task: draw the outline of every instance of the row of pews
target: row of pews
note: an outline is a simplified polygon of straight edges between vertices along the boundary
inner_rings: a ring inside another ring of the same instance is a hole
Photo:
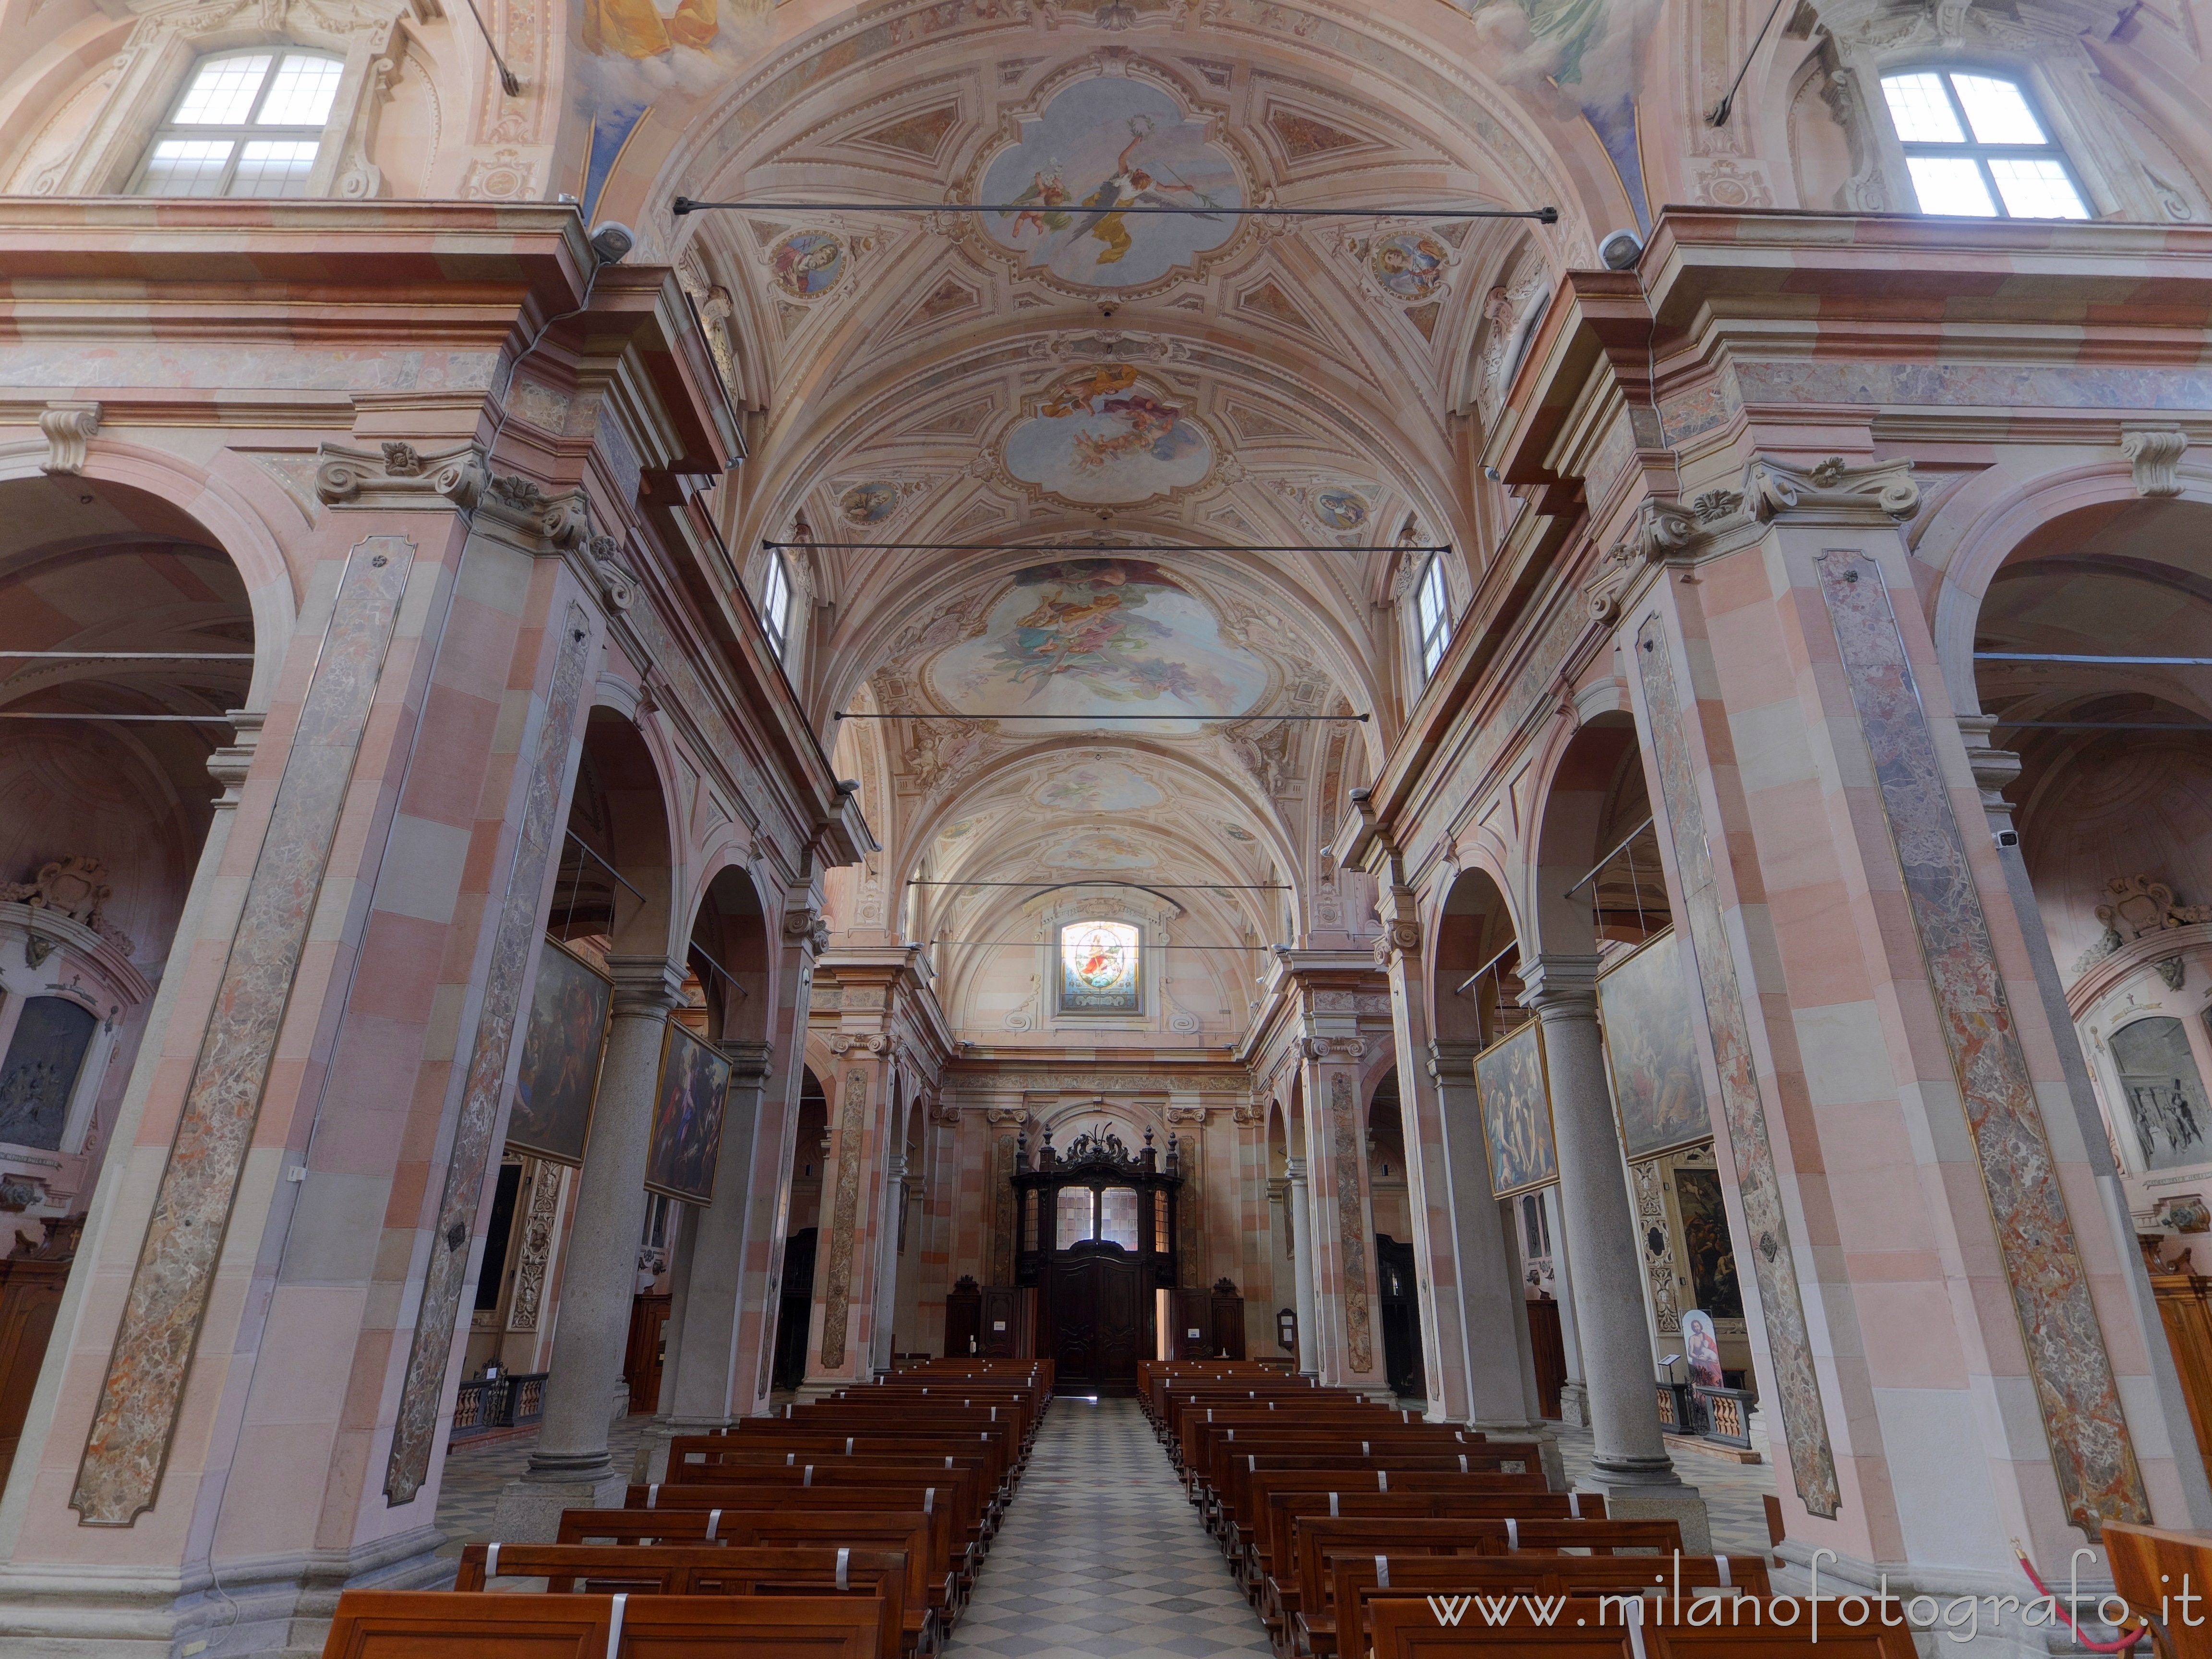
[[[1914,1659],[1911,1631],[1873,1623],[1854,1630],[1829,1615],[1816,1633],[1793,1598],[1774,1596],[1763,1555],[1685,1556],[1674,1520],[1612,1516],[1600,1495],[1550,1491],[1536,1443],[1503,1441],[1246,1362],[1150,1362],[1140,1367],[1140,1401],[1207,1527],[1268,1631],[1277,1659],[1447,1659],[1474,1650],[1527,1649],[1580,1659],[1649,1659],[1726,1652],[1736,1659],[1832,1651],[1839,1659]]]
[[[1053,1395],[1050,1361],[933,1360],[769,1418],[742,1419],[725,1432],[672,1439],[665,1483],[629,1486],[623,1509],[565,1510],[556,1543],[473,1543],[464,1550],[454,1589],[442,1592],[347,1591],[340,1598],[325,1659],[705,1659],[741,1647],[750,1659],[934,1659],[963,1609]]]

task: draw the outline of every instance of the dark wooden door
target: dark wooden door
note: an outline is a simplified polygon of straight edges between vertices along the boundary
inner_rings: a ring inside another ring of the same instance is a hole
[[[665,1354],[665,1326],[670,1316],[672,1297],[668,1295],[641,1294],[635,1297],[623,1375],[629,1389],[629,1415],[653,1413],[658,1410]]]
[[[1530,1334],[1533,1362],[1541,1413],[1546,1419],[1559,1419],[1561,1415],[1561,1391],[1566,1380],[1562,1329],[1559,1305],[1553,1301],[1528,1299],[1523,1303]]]
[[[1146,1320],[1137,1261],[1116,1253],[1062,1256],[1054,1262],[1050,1279],[1052,1304],[1049,1312],[1056,1385],[1064,1389],[1079,1383],[1091,1391],[1113,1395],[1134,1393],[1137,1363],[1146,1348]]]

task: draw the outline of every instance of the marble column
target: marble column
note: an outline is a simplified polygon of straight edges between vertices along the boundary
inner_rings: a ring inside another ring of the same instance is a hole
[[[1564,1231],[1576,1265],[1576,1304],[1594,1440],[1591,1467],[1583,1487],[1606,1492],[1610,1513],[1669,1516],[1681,1522],[1686,1551],[1703,1554],[1710,1548],[1704,1506],[1695,1490],[1682,1484],[1667,1453],[1657,1407],[1648,1330],[1639,1287],[1642,1272],[1618,1133],[1613,1121],[1596,1012],[1595,956],[1549,953],[1533,956],[1523,964],[1523,1001],[1540,1019],[1557,1149]]]
[[[738,1373],[745,1232],[753,1144],[769,1070],[770,1047],[763,1042],[730,1041],[720,1045],[733,1066],[711,1204],[688,1209],[671,1267],[672,1301],[662,1389],[655,1420],[647,1431],[650,1479],[658,1480],[665,1474],[667,1441],[675,1435],[705,1432],[726,1427],[750,1404],[750,1380]]]
[[[608,961],[615,982],[613,1009],[571,1230],[540,1432],[526,1472],[502,1491],[494,1525],[495,1535],[519,1541],[551,1541],[562,1508],[619,1506],[629,1472],[613,1468],[607,1447],[612,1402],[621,1376],[636,1285],[636,1249],[648,1198],[643,1188],[653,1097],[668,1015],[682,1000],[683,965],[659,956],[616,957]]]
[[[1362,1078],[1369,1039],[1360,1035],[1341,1034],[1299,1037],[1304,1056],[1304,1140],[1312,1205],[1313,1282],[1316,1360],[1325,1384],[1360,1389],[1381,1399],[1395,1399],[1387,1375],[1376,1297],[1374,1231],[1367,1186]],[[1343,1028],[1350,1018],[1308,1016],[1310,1023]]]
[[[1297,1368],[1301,1376],[1318,1376],[1318,1347],[1316,1319],[1313,1234],[1306,1161],[1302,1156],[1286,1158],[1286,1200],[1291,1220],[1296,1316],[1297,1322]]]
[[[1424,1068],[1437,1097],[1449,1165],[1449,1214],[1456,1240],[1468,1371],[1468,1421],[1486,1430],[1527,1430],[1542,1422],[1511,1211],[1494,1197],[1472,1064],[1480,1045],[1468,1042],[1431,1041]]]
[[[831,1042],[838,1056],[833,1078],[822,1079],[829,1091],[830,1141],[818,1227],[817,1280],[806,1378],[801,1397],[812,1398],[868,1378],[872,1364],[883,1182],[890,1080],[889,1040],[880,1036],[854,1037],[842,1034]]]
[[[870,1337],[871,1364],[878,1376],[891,1370],[898,1299],[900,1220],[906,1203],[907,1163],[902,1146],[893,1145],[885,1156],[881,1206],[878,1224],[878,1261],[873,1306],[877,1311]],[[894,1125],[888,1133],[895,1143],[901,1131]]]

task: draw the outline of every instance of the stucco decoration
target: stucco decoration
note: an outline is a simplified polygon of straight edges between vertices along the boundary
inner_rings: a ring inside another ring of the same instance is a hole
[[[868,1075],[864,1070],[855,1066],[847,1071],[838,1125],[837,1168],[823,1299],[821,1362],[825,1370],[843,1364],[846,1355],[855,1231],[859,1211],[861,1145],[866,1131]]]
[[[129,1526],[155,1501],[213,1279],[287,1009],[416,550],[402,536],[370,536],[353,548],[340,578],[314,677],[308,688],[185,1094],[178,1127],[131,1279],[70,1502],[85,1526]]]
[[[1348,1367],[1355,1374],[1371,1370],[1374,1362],[1366,1242],[1360,1170],[1364,1158],[1357,1124],[1352,1078],[1340,1069],[1331,1076],[1331,1156],[1343,1261],[1345,1317]]]
[[[550,851],[563,832],[569,755],[580,730],[578,713],[596,642],[583,605],[570,601],[531,763],[523,814],[495,938],[485,973],[482,1003],[436,1221],[387,1468],[385,1490],[389,1504],[411,1503],[425,1482],[441,1423],[445,1380],[468,1275],[470,1252],[486,1170],[496,1155],[501,1109],[516,1054],[517,1023],[526,978],[538,956],[539,915]]]
[[[1678,698],[1666,632],[1656,617],[1641,625],[1637,652],[1667,823],[1675,852],[1685,911],[1713,1048],[1751,1257],[1764,1310],[1773,1395],[1782,1418],[1795,1489],[1810,1513],[1832,1518],[1840,1506],[1840,1492],[1765,1114],[1759,1087],[1747,1019],[1720,902],[1695,761],[1682,728],[1694,715]]]
[[[2074,1523],[2095,1539],[2105,1519],[2147,1522],[2150,1512],[2110,1361],[1986,918],[1879,565],[1863,553],[1826,551],[1817,560],[1821,586],[1879,789],[1944,1038],[1960,1088],[2064,1507]]]

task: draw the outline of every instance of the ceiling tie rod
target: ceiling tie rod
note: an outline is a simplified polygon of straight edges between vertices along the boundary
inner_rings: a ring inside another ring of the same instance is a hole
[[[764,538],[760,544],[764,550],[879,550],[1006,552],[1151,558],[1164,555],[1198,552],[1280,554],[1291,553],[1396,553],[1434,555],[1450,551],[1449,544],[1350,546],[1337,544],[1179,544],[1172,546],[1131,546],[1114,544],[1061,544],[779,541]]]
[[[866,713],[839,711],[833,714],[834,720],[879,720],[902,719],[951,719],[974,720],[1061,720],[1089,725],[1107,721],[1178,720],[1223,725],[1250,721],[1370,722],[1372,714],[1251,714],[1223,715],[1171,714],[986,714],[925,711],[901,713]]]
[[[1133,204],[1109,209],[1115,215],[1164,215],[1206,217],[1399,217],[1444,219],[1530,219],[1544,224],[1557,223],[1559,215],[1556,206],[1520,210],[1467,207],[1307,208]],[[1036,210],[1036,204],[1012,204],[707,201],[677,196],[671,205],[678,217],[697,211],[720,210],[808,213],[831,211],[915,213],[969,212],[1016,215]]]

